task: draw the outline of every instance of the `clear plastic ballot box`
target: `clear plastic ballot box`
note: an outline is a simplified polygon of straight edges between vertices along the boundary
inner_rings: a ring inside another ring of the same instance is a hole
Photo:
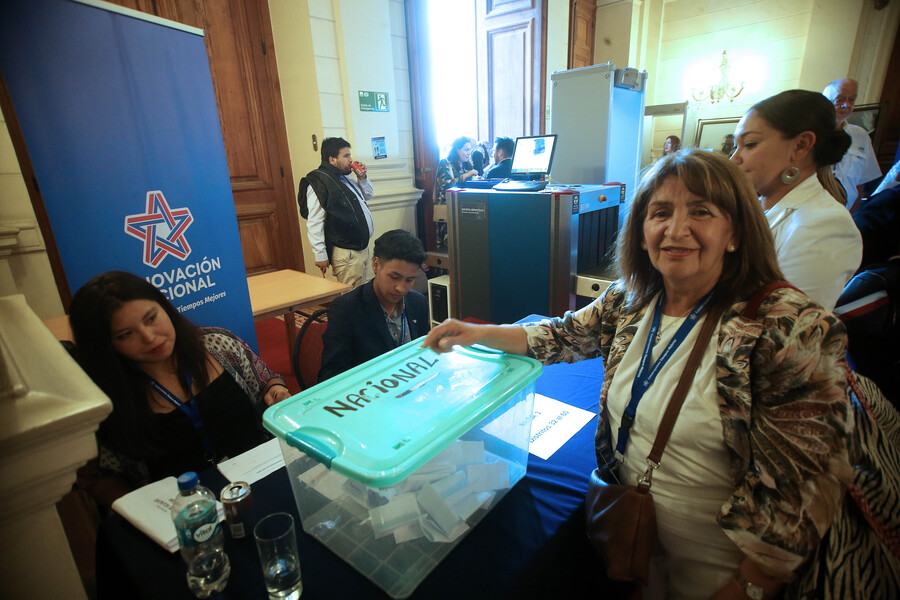
[[[279,438],[303,528],[394,598],[405,598],[526,473],[535,380],[543,367],[534,359],[482,349],[457,347],[444,355],[420,348],[421,340],[413,341],[273,406],[264,413],[264,426]]]

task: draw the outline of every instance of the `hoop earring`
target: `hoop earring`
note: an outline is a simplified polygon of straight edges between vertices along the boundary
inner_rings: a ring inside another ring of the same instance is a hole
[[[796,182],[800,174],[800,170],[796,167],[792,165],[786,169],[781,173],[781,181],[786,185],[790,185]]]

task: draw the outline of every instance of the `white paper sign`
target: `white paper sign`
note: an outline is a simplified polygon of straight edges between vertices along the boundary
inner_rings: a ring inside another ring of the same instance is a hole
[[[523,417],[513,408],[484,427],[484,431],[512,444],[522,428],[530,428],[530,437],[529,452],[546,461],[587,423],[597,416],[593,413],[536,393],[531,418]]]
[[[252,484],[284,466],[284,461],[278,438],[274,438],[255,448],[228,460],[222,462],[217,465],[218,469],[230,482],[243,481]]]

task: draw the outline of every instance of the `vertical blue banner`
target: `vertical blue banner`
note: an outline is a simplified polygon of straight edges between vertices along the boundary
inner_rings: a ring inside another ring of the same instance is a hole
[[[65,0],[31,0],[24,2],[1,0],[0,5],[0,66],[26,143],[70,288],[73,292],[96,274],[110,270],[126,270],[152,281],[194,324],[224,326],[256,348],[256,340],[224,146],[203,35],[98,7]]]

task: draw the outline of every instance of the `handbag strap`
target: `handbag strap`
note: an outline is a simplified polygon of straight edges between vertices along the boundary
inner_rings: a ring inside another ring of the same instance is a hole
[[[644,475],[638,482],[639,487],[650,488],[652,471],[659,467],[660,460],[688,391],[705,349],[712,335],[714,329],[722,313],[722,309],[718,307],[708,313],[706,319],[667,407],[661,422],[652,448],[647,458],[648,467]],[[747,303],[741,314],[746,318],[755,319],[760,305],[773,291],[787,287],[800,291],[796,287],[784,281],[776,281],[768,284],[757,290]]]
[[[716,307],[708,313],[681,376],[669,402],[661,422],[652,448],[647,458],[648,468],[644,475],[638,482],[638,487],[650,487],[652,470],[659,467],[660,460],[688,391],[707,345],[722,313],[722,308]]]
[[[760,305],[770,294],[776,290],[783,288],[791,288],[802,293],[798,288],[784,281],[776,281],[768,284],[757,290],[747,303],[744,309],[741,313],[742,316],[749,319],[756,319],[757,313]]]
[[[650,475],[653,469],[659,469],[659,461],[666,447],[685,398],[693,380],[703,354],[722,313],[722,309],[717,307],[707,313],[705,320],[686,364],[679,379],[659,426],[653,445],[647,458],[647,471],[638,483],[640,485],[645,482],[648,488],[650,485]]]
[[[648,458],[651,468],[657,468],[663,452],[673,429],[674,425],[705,349],[721,314],[721,309],[715,309],[708,314],[682,374],[670,400],[660,425],[655,441]],[[757,290],[747,303],[741,314],[747,318],[755,319],[760,305],[773,291],[787,287],[797,290],[798,289],[785,281],[776,281],[768,284]]]

